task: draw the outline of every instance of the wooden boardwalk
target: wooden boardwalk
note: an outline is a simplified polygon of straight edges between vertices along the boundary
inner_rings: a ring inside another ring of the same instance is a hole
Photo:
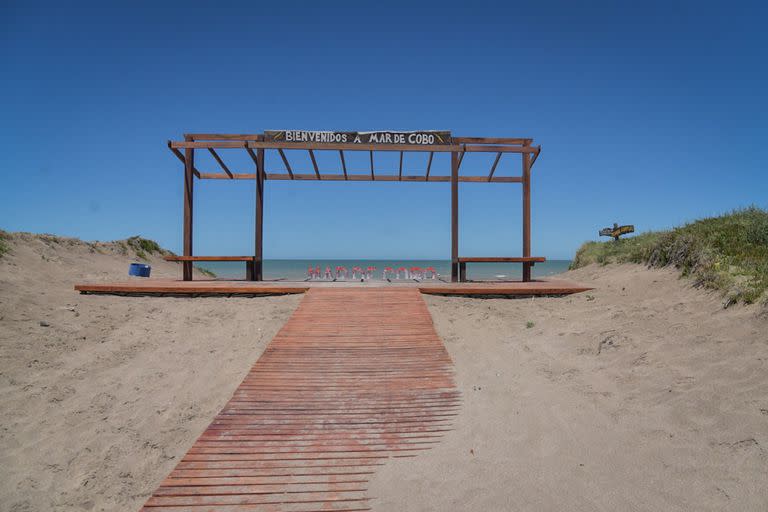
[[[147,502],[143,511],[182,510],[206,511],[221,510],[290,511],[370,511],[372,499],[366,494],[368,478],[391,457],[410,457],[438,442],[443,433],[449,430],[460,405],[460,396],[453,383],[452,361],[434,329],[429,312],[417,288],[392,287],[388,288],[309,288],[299,307],[268,346],[228,403]]]
[[[379,282],[332,282],[314,281],[310,282],[266,281],[259,282],[239,280],[202,280],[188,281],[152,278],[127,281],[76,284],[74,289],[82,293],[140,295],[177,295],[186,296],[209,295],[266,295],[302,293],[312,288],[348,289],[352,287],[360,287],[371,289],[413,288],[429,294],[469,296],[486,296],[491,295],[516,296],[566,295],[590,290],[591,288],[571,281],[547,278],[528,282],[513,281],[505,282],[473,282],[449,283],[435,280]]]

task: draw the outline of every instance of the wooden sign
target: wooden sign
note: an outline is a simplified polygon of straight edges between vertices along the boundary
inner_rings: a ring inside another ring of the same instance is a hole
[[[284,130],[272,131],[268,130],[264,132],[266,141],[329,144],[394,144],[417,145],[444,145],[451,144],[452,140],[451,131],[411,131],[407,132],[387,131],[359,132],[317,131],[293,130]]]
[[[634,232],[634,226],[630,225],[618,226],[618,224],[614,223],[613,227],[602,228],[599,232],[599,236],[611,236],[617,241],[621,235],[623,235]]]

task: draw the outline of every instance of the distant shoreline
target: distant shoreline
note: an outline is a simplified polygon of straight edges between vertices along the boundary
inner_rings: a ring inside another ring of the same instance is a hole
[[[349,271],[354,267],[361,267],[364,271],[369,267],[375,267],[373,274],[374,280],[383,280],[383,272],[388,266],[394,270],[403,267],[409,270],[413,267],[424,269],[431,267],[442,277],[450,276],[450,260],[388,259],[321,259],[264,259],[264,275],[266,279],[305,280],[307,276],[309,267],[320,267],[321,274],[325,273],[326,267],[330,267],[331,273],[335,275],[336,267],[343,266]],[[480,264],[468,265],[468,277],[476,279],[508,279],[512,280],[521,278],[521,265],[512,263],[484,263]],[[245,278],[245,265],[240,262],[200,262],[195,266],[222,279],[230,278],[234,279]],[[568,270],[572,260],[552,260],[535,265],[533,271],[534,276],[539,277],[551,276],[562,273]]]

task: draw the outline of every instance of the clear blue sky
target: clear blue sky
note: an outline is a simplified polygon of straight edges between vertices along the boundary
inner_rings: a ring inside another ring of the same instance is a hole
[[[580,244],[614,221],[635,224],[639,230],[660,229],[748,204],[768,207],[768,10],[763,2],[691,3],[549,2],[415,6],[390,2],[310,2],[182,3],[150,2],[74,4],[3,1],[0,10],[0,111],[0,228],[109,240],[139,234],[181,251],[182,167],[164,144],[186,132],[258,133],[266,129],[400,130],[445,129],[462,136],[531,136],[544,147],[533,173],[533,253],[553,258],[569,258]],[[450,253],[450,196],[447,184],[266,182],[265,258],[327,257],[446,258]],[[196,181],[195,249],[198,254],[250,254],[253,246],[253,182]],[[472,185],[461,185],[461,253],[465,255],[520,255],[520,185]],[[222,152],[234,171],[253,172],[248,156]],[[508,158],[500,167],[500,174],[519,173],[519,159]],[[216,163],[206,154],[198,158],[198,168],[214,172]],[[448,173],[448,162],[436,157],[433,172]],[[424,159],[412,158],[407,167],[423,172]],[[277,156],[266,162],[270,171],[283,169]],[[350,163],[363,172],[367,163],[364,155]],[[381,163],[394,169],[395,161],[382,156]],[[310,169],[305,156],[294,165]],[[472,170],[491,166],[478,159]]]

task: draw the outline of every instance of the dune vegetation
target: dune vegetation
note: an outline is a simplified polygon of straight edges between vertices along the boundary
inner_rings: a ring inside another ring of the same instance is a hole
[[[723,294],[725,307],[738,302],[748,303],[768,302],[768,211],[755,207],[750,207],[719,216],[701,219],[667,231],[648,232],[616,241],[600,242],[587,242],[578,250],[571,266],[572,270],[589,264],[638,263],[653,267],[676,266],[683,275],[693,279],[695,285],[717,290]]]
[[[0,230],[0,257],[1,257],[6,253],[8,252],[9,248],[6,239],[7,237],[4,231]]]

